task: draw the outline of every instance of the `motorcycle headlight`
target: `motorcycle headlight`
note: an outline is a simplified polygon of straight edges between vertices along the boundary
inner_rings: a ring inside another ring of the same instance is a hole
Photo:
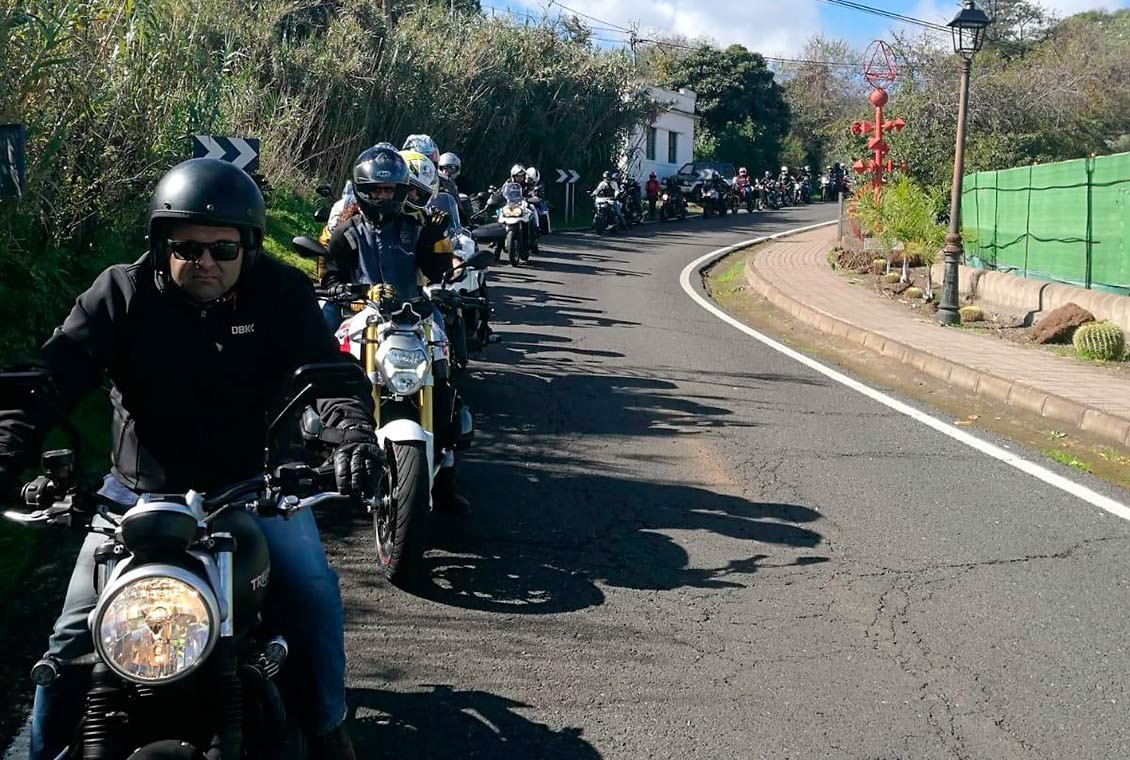
[[[517,207],[509,207],[503,210],[503,216],[508,217],[518,217],[522,216],[522,212],[521,208]]]
[[[428,358],[426,352],[420,349],[389,348],[382,356],[380,362],[382,374],[389,387],[398,395],[405,396],[410,395],[418,391],[423,384],[428,368]]]
[[[100,657],[111,669],[129,681],[148,684],[172,682],[188,675],[205,662],[219,635],[220,614],[214,593],[196,577],[175,567],[152,567],[142,568],[143,575],[125,575],[100,601],[95,610],[92,630]]]

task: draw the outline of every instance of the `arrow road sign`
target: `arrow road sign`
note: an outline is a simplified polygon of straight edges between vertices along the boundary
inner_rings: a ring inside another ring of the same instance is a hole
[[[558,176],[557,183],[562,183],[567,181],[569,176],[568,172],[561,169],[557,169]]]
[[[245,138],[199,135],[193,135],[193,157],[198,158],[216,158],[230,163],[250,173],[256,171],[259,166],[260,141],[256,138]]]
[[[575,170],[569,170],[571,175],[570,179],[568,180],[569,184],[575,183],[580,179],[580,174]]]
[[[575,170],[571,170],[557,169],[558,175],[557,183],[562,183],[573,184],[580,178],[580,174]]]

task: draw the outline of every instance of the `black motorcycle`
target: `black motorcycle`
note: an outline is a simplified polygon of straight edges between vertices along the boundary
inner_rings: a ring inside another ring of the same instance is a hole
[[[620,200],[625,217],[630,225],[637,225],[642,223],[644,219],[644,210],[642,202],[641,187],[638,181],[630,178],[625,182],[618,200]]]
[[[663,191],[660,197],[662,204],[659,209],[659,220],[663,222],[675,219],[686,219],[688,211],[686,199],[680,191],[677,186],[672,184],[667,186]]]
[[[303,366],[293,375],[289,400],[269,426],[265,473],[210,494],[150,495],[128,508],[97,494],[101,480],[87,476],[82,469],[81,444],[74,426],[56,412],[73,448],[45,452],[42,458],[43,473],[23,487],[22,500],[31,512],[7,511],[3,517],[26,526],[65,526],[106,536],[95,554],[94,582],[98,599],[89,620],[95,652],[72,662],[46,657],[35,664],[31,676],[36,685],[49,685],[67,668],[91,669],[85,709],[73,740],[63,757],[90,760],[232,760],[306,757],[304,737],[287,715],[283,694],[303,686],[284,682],[287,642],[260,621],[270,577],[267,543],[254,515],[288,519],[304,510],[346,498],[319,488],[319,481],[332,478],[332,468],[316,469],[301,463],[277,464],[292,444],[275,442],[318,397],[356,396],[369,390],[367,379],[356,365],[337,363]],[[45,372],[0,372],[0,401],[54,408]]]

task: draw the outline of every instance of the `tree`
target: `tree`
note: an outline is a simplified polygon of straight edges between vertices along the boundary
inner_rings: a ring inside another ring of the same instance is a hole
[[[830,149],[847,130],[850,120],[847,116],[864,105],[868,89],[861,80],[861,54],[845,41],[829,39],[819,35],[809,39],[799,57],[806,62],[785,64],[779,70],[791,116],[790,144],[794,152],[785,163],[798,162],[818,168],[828,161],[842,161],[846,157],[830,153]],[[857,65],[853,67],[823,65],[823,61]]]
[[[789,126],[789,111],[782,88],[761,56],[737,44],[722,50],[705,44],[680,57],[667,61],[660,72],[660,85],[674,89],[685,87],[697,93],[697,110],[702,117],[700,140],[695,142],[704,157],[732,161],[736,164],[756,167],[774,164]]]

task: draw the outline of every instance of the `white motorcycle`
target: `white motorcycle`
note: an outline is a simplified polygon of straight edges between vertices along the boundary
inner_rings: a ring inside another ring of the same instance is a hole
[[[516,267],[529,260],[531,237],[531,227],[534,217],[534,211],[525,198],[522,186],[515,182],[506,182],[501,189],[503,204],[499,211],[498,222],[505,228],[505,236],[502,246],[511,265]]]

